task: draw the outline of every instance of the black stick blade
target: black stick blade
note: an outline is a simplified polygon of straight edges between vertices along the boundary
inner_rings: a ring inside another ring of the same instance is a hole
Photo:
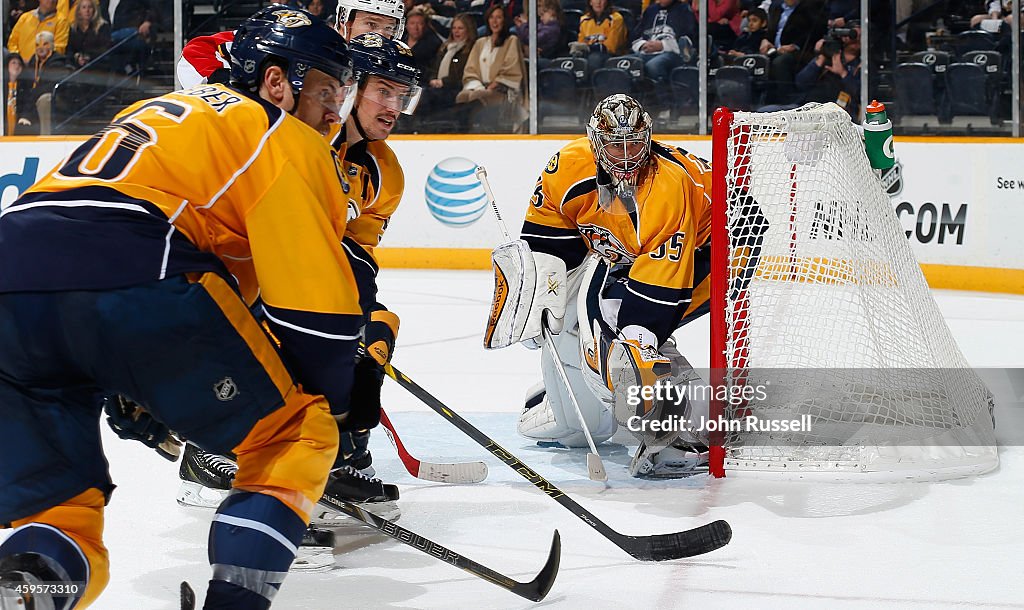
[[[554,584],[560,565],[560,555],[561,545],[559,532],[555,529],[552,543],[546,563],[536,577],[528,583],[517,583],[512,592],[532,601],[538,602],[544,599]]]
[[[664,561],[700,555],[716,550],[728,544],[732,536],[732,528],[725,520],[719,520],[690,530],[675,533],[646,536],[632,536],[625,546],[620,545],[635,558],[647,561]]]
[[[195,594],[193,590],[187,582],[183,581],[180,585],[180,610],[194,610],[196,601]]]

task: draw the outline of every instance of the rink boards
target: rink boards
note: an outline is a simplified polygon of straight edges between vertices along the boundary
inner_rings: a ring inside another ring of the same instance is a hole
[[[1024,244],[1017,233],[1024,224],[1024,170],[1017,161],[1024,156],[1024,142],[1002,139],[951,139],[899,138],[895,147],[903,176],[889,185],[891,205],[932,287],[1024,294]],[[502,213],[513,232],[518,227],[539,175],[555,152],[571,139],[563,136],[463,136],[394,136],[389,140],[400,160],[406,176],[406,192],[400,210],[393,218],[379,252],[383,265],[394,267],[488,269],[490,249],[502,241],[500,230],[489,214],[469,227],[455,228],[442,225],[429,215],[424,198],[425,179],[436,162],[459,155],[485,166]],[[84,138],[7,138],[0,138],[0,205],[6,205],[77,146]],[[655,137],[710,159],[710,138],[680,136]]]

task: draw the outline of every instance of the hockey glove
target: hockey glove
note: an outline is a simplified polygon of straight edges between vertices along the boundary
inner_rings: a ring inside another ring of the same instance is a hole
[[[378,303],[370,314],[369,319],[364,328],[364,341],[366,353],[381,366],[387,364],[391,358],[399,326],[399,319],[397,315]]]
[[[360,359],[357,355],[357,362],[355,366],[349,404],[350,408],[347,415],[341,424],[342,430],[352,431],[375,428],[380,423],[381,399],[381,387],[383,383],[384,371],[374,358],[364,356]]]
[[[107,422],[113,431],[122,439],[136,440],[156,450],[159,455],[172,462],[176,461],[181,453],[181,443],[166,426],[155,419],[139,405],[127,397],[120,395],[115,395],[104,398],[104,409],[107,414]]]

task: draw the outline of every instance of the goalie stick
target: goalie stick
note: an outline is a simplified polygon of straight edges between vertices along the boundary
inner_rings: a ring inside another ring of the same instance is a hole
[[[502,574],[390,521],[375,515],[353,504],[331,498],[325,498],[320,501],[328,504],[333,508],[354,518],[392,538],[503,588],[515,594],[535,602],[543,600],[553,585],[559,568],[561,543],[558,531],[554,531],[552,542],[547,560],[541,570],[534,579],[528,582],[520,582]]]
[[[662,561],[694,556],[710,552],[726,545],[731,540],[732,532],[730,525],[725,520],[719,520],[688,530],[666,534],[639,536],[626,535],[614,530],[521,461],[390,364],[386,364],[385,370],[389,376],[432,409],[550,497],[636,559],[647,561]]]
[[[381,409],[381,422],[389,439],[396,450],[404,466],[411,475],[420,479],[443,483],[462,484],[478,483],[486,479],[488,472],[486,463],[479,461],[456,463],[434,463],[422,461],[409,454],[385,412]]]

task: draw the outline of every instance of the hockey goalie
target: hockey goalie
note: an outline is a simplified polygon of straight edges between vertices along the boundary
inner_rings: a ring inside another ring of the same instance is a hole
[[[617,93],[599,102],[587,124],[587,137],[575,140],[553,155],[541,173],[526,214],[520,240],[498,247],[492,255],[496,287],[484,343],[490,350],[520,343],[534,349],[542,346],[542,325],[553,335],[554,350],[542,347],[542,382],[529,392],[518,422],[519,433],[545,447],[586,447],[584,424],[597,444],[608,440],[620,425],[627,427],[640,444],[629,470],[636,477],[673,477],[691,473],[706,457],[706,440],[677,423],[698,420],[707,414],[707,404],[692,404],[685,399],[687,384],[702,383],[673,341],[672,332],[708,311],[711,168],[707,162],[683,150],[651,139],[652,119],[635,99]],[[557,366],[565,368],[570,388],[558,376]],[[577,399],[583,420],[575,413],[569,392]]]

